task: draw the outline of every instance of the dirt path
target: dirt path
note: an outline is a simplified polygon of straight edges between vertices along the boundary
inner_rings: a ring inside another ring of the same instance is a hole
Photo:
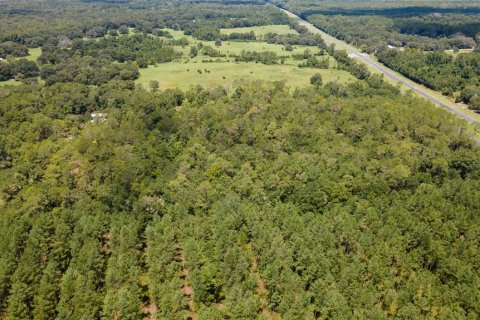
[[[281,319],[279,315],[269,309],[268,304],[267,295],[268,297],[268,291],[264,281],[261,277],[258,271],[258,256],[255,257],[252,263],[252,272],[256,274],[257,278],[257,292],[261,306],[261,313],[266,319],[271,320],[276,320]]]
[[[181,264],[182,272],[181,276],[182,280],[182,291],[183,295],[187,298],[188,302],[187,301],[189,312],[187,319],[196,320],[198,319],[196,312],[193,300],[193,289],[190,285],[188,279],[189,271],[185,264],[185,258],[182,246],[178,243],[177,248],[178,259]]]

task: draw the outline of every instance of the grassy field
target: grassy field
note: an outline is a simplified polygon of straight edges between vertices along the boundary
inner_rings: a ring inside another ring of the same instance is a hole
[[[254,32],[256,36],[260,36],[264,35],[268,33],[287,34],[299,34],[293,29],[292,29],[287,25],[268,25],[264,26],[247,27],[239,28],[235,28],[221,29],[221,33],[226,34],[230,34],[234,32],[241,33],[247,33],[252,31]]]
[[[473,49],[461,49],[459,50],[458,51],[458,52],[453,51],[455,50],[445,50],[445,52],[449,54],[454,56],[455,58],[458,54],[463,53],[472,53],[473,51]]]
[[[41,53],[41,48],[29,48],[29,55],[25,58],[32,61],[36,61],[40,56],[42,52]]]
[[[293,87],[298,87],[308,85],[312,75],[318,72],[322,74],[324,83],[331,81],[336,81],[343,83],[355,80],[350,74],[344,71],[333,69],[326,69],[326,70],[307,68],[299,68],[292,64],[276,65],[266,65],[258,63],[212,62],[191,61],[186,63],[175,62],[152,66],[140,70],[141,77],[136,82],[148,88],[150,80],[155,80],[159,81],[161,89],[172,88],[178,87],[182,89],[186,89],[197,85],[201,85],[205,87],[213,87],[221,85],[228,88],[240,80],[256,80],[273,81],[286,80],[287,85]]]
[[[216,48],[214,42],[206,41],[203,44],[211,46],[220,51],[227,54],[234,54],[238,55],[243,51],[258,51],[256,52],[270,51],[274,52],[278,55],[283,56],[290,56],[293,54],[299,54],[303,53],[307,48],[313,53],[319,52],[319,48],[312,46],[294,46],[292,52],[285,51],[282,45],[273,44],[269,44],[265,42],[251,41],[253,42],[245,42],[227,41],[223,42],[220,47]]]
[[[324,82],[335,81],[345,83],[355,79],[347,72],[334,69],[325,70],[308,68],[298,68],[299,62],[287,57],[284,65],[266,65],[258,63],[237,63],[230,57],[219,59],[211,58],[207,56],[200,55],[192,59],[187,57],[191,46],[201,42],[218,50],[227,55],[240,55],[242,51],[255,51],[260,52],[269,51],[274,52],[278,55],[290,57],[294,54],[301,54],[308,49],[314,54],[320,49],[313,46],[294,46],[293,51],[286,51],[283,45],[270,44],[259,41],[246,42],[236,41],[225,41],[217,48],[213,41],[200,41],[184,35],[182,31],[166,29],[176,38],[186,37],[191,44],[183,48],[179,46],[174,49],[183,53],[184,57],[179,61],[152,66],[140,70],[140,78],[136,81],[148,89],[150,80],[158,80],[162,89],[179,87],[185,89],[198,85],[206,87],[214,87],[220,85],[228,88],[240,80],[260,80],[269,81],[286,80],[287,86],[296,87],[308,85],[312,75],[318,72],[322,74]],[[239,32],[248,32],[253,31],[259,35],[269,32],[284,33],[297,33],[286,25],[268,25],[270,26],[227,29],[221,29],[224,33]],[[331,67],[335,66],[336,62],[333,58],[329,57]],[[211,59],[215,62],[203,62]]]
[[[7,85],[12,85],[16,86],[22,84],[22,82],[18,81],[11,79],[13,80],[1,81],[0,82],[0,87],[3,87]]]

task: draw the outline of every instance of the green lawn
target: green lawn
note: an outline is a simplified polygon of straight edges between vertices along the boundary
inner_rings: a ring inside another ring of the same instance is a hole
[[[24,57],[17,57],[14,59],[26,59],[31,61],[35,61],[40,57],[41,53],[42,53],[41,48],[29,48],[28,51],[28,55]]]
[[[264,26],[247,27],[237,28],[233,28],[221,29],[221,33],[226,34],[230,34],[235,32],[240,33],[247,33],[252,31],[254,32],[256,36],[260,36],[264,35],[268,33],[287,34],[299,34],[293,29],[292,29],[287,25],[268,25]]]
[[[186,89],[197,85],[201,85],[205,87],[213,87],[221,85],[227,88],[231,87],[236,82],[242,80],[258,80],[271,81],[286,80],[287,85],[293,87],[301,87],[309,84],[310,77],[317,72],[322,74],[324,83],[331,81],[337,81],[341,83],[345,83],[354,80],[350,74],[342,70],[330,69],[325,70],[309,68],[298,68],[295,64],[275,65],[266,65],[258,63],[214,62],[209,62],[192,61],[188,62],[176,62],[166,63],[140,70],[141,77],[136,82],[148,88],[150,80],[155,80],[159,81],[161,89],[172,88],[178,87],[182,89]],[[201,69],[201,73],[197,72]]]

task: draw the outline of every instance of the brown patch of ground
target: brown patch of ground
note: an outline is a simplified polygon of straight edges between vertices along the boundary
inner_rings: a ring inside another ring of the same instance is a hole
[[[257,270],[258,264],[258,255],[253,259],[252,266],[252,270],[257,276],[257,294],[258,294],[261,307],[261,314],[268,320],[276,320],[281,319],[280,315],[275,312],[271,311],[268,306],[268,302],[267,298],[268,292],[264,281],[261,277]]]
[[[182,291],[183,295],[187,298],[187,303],[189,311],[187,319],[196,320],[198,319],[194,304],[193,299],[193,293],[194,295],[193,289],[190,285],[188,279],[189,271],[185,263],[185,257],[183,253],[183,248],[179,243],[176,248],[178,256],[178,260],[181,264],[182,272],[181,279],[182,277]]]
[[[144,320],[145,319],[152,320],[156,320],[156,314],[158,310],[157,306],[154,304],[144,304],[146,305],[142,306],[142,311],[145,316]]]

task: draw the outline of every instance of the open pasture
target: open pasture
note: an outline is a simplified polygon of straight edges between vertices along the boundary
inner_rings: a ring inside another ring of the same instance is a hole
[[[355,80],[348,72],[334,69],[324,69],[300,68],[293,64],[264,65],[259,63],[229,62],[209,62],[191,61],[186,63],[176,62],[161,64],[140,70],[140,77],[136,82],[148,88],[150,80],[155,80],[159,81],[160,89],[175,88],[187,89],[193,86],[200,85],[207,87],[223,86],[227,88],[231,87],[236,82],[242,80],[253,80],[276,81],[285,80],[287,85],[291,87],[298,87],[308,85],[311,76],[318,72],[322,75],[324,83],[332,81],[337,81],[340,83],[345,83]]]
[[[235,32],[238,33],[248,33],[253,31],[256,36],[260,36],[264,35],[268,33],[287,34],[298,34],[297,30],[292,29],[287,25],[268,25],[264,26],[245,27],[239,28],[228,28],[220,30],[222,34],[230,34]]]

